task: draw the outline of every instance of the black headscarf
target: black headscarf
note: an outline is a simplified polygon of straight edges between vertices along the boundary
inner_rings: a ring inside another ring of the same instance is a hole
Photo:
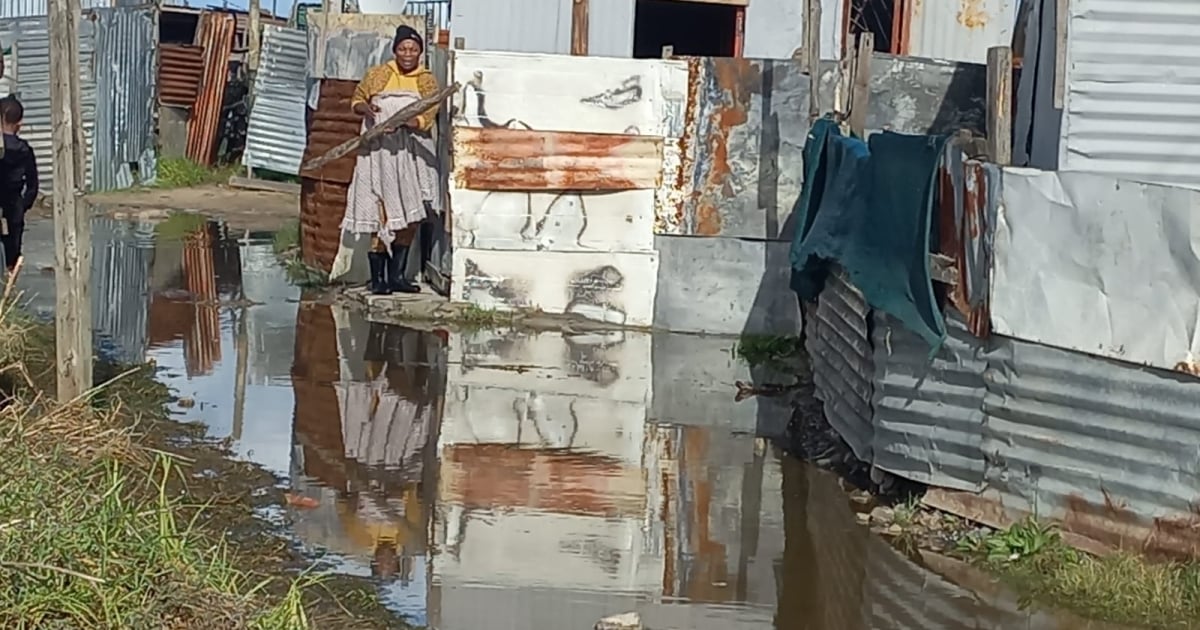
[[[393,51],[402,41],[409,40],[415,41],[424,51],[424,42],[422,37],[416,30],[406,25],[402,25],[397,27],[393,41]]]

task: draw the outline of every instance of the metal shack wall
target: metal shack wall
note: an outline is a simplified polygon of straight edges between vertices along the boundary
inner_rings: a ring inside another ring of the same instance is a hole
[[[936,2],[927,0],[906,3],[910,10],[908,23],[907,44],[903,52],[911,56],[986,64],[987,49],[993,46],[1011,46],[1020,0],[965,0],[961,2]]]
[[[452,3],[451,42],[462,37],[465,49],[541,53],[566,54],[570,53],[572,0],[456,0]],[[591,3],[589,13],[589,56],[632,57],[635,0],[606,0]]]
[[[306,143],[306,83],[308,51],[308,34],[301,30],[268,25],[264,27],[261,59],[255,83],[254,100],[248,123],[246,148],[243,157],[243,164],[253,168],[261,168],[292,175],[298,174]]]
[[[21,99],[25,107],[25,121],[21,136],[32,145],[39,162],[40,185],[45,192],[51,191],[53,178],[51,128],[49,37],[46,17],[0,19],[0,40],[13,45],[16,64],[5,72],[15,72]],[[91,155],[96,109],[96,84],[93,69],[93,56],[95,48],[94,22],[84,18],[79,24],[81,104],[85,142]],[[90,185],[90,168],[86,178]]]
[[[3,0],[0,4],[0,18],[14,18],[43,17],[47,15],[47,0]],[[112,5],[112,0],[81,0],[81,9],[87,9],[108,7]]]
[[[96,102],[96,128],[92,158],[93,191],[113,190],[154,181],[156,174],[156,156],[154,126],[154,111],[157,73],[155,67],[155,56],[157,37],[156,11],[151,8],[122,7],[96,10],[92,13],[95,27],[97,63],[95,69],[98,92],[106,96]]]
[[[1137,181],[1200,188],[1200,154],[1195,139],[1200,133],[1200,40],[1195,34],[1200,27],[1200,4],[1191,0],[1164,0],[1150,3],[1133,0],[1076,0],[1069,5],[1064,110],[1059,148],[1059,169],[1101,173]]]

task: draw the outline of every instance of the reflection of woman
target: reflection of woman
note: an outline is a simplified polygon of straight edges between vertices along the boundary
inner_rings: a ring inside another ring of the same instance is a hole
[[[431,211],[439,211],[438,178],[435,165],[436,151],[430,132],[436,119],[436,107],[406,122],[404,128],[381,136],[363,146],[358,157],[349,193],[342,229],[351,233],[374,235],[368,256],[371,274],[371,291],[376,294],[420,291],[404,275],[409,250],[418,227]],[[370,69],[356,89],[351,105],[354,112],[363,117],[363,132],[380,123],[413,102],[436,93],[438,85],[432,73],[420,64],[425,45],[419,34],[409,26],[399,26],[396,31],[393,46],[394,59]]]

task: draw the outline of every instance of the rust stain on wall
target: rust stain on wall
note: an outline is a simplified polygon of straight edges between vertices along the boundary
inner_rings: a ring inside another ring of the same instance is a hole
[[[739,58],[705,60],[706,64],[690,66],[689,81],[696,85],[696,102],[700,103],[697,120],[697,137],[689,140],[699,147],[707,148],[708,163],[696,163],[695,168],[696,176],[691,200],[694,208],[693,234],[707,236],[720,235],[723,223],[720,211],[722,200],[732,198],[735,194],[730,181],[732,172],[729,151],[729,140],[732,129],[747,123],[753,96],[761,91],[761,71],[757,64],[750,60]]]
[[[990,308],[986,299],[972,306],[967,279],[971,271],[967,265],[967,251],[982,239],[985,229],[985,218],[988,206],[986,173],[982,164],[976,161],[963,161],[961,165],[962,173],[961,189],[956,190],[956,182],[950,171],[951,166],[944,163],[939,169],[937,186],[938,204],[937,222],[938,226],[938,253],[953,259],[959,282],[954,286],[946,289],[947,300],[967,320],[968,328],[975,337],[985,338],[990,335]]]
[[[960,0],[960,9],[957,14],[957,21],[964,26],[970,29],[982,28],[986,26],[990,18],[984,6],[984,0]]]
[[[550,132],[500,128],[475,128],[459,127],[454,130],[455,158],[455,180],[460,188],[493,191],[538,190],[615,191],[658,188],[661,180],[663,140],[655,137],[609,134]]]

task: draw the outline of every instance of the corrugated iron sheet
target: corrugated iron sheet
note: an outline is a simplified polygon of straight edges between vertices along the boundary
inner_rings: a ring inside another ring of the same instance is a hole
[[[358,135],[361,131],[362,119],[350,110],[349,104],[356,87],[356,81],[325,79],[320,82],[318,105],[312,113],[303,160],[307,162],[321,156],[331,149]],[[352,152],[313,171],[305,171],[304,176],[312,179],[349,184],[352,178],[357,156]]]
[[[0,18],[14,18],[45,17],[47,13],[47,0],[4,0],[0,5]],[[81,8],[86,10],[95,8],[108,7],[112,5],[112,0],[81,0]]]
[[[826,417],[860,459],[868,462],[872,461],[872,446],[874,439],[871,404],[875,369],[868,324],[871,310],[858,290],[849,283],[843,271],[839,269],[830,273],[815,308],[809,307],[805,314],[806,350],[811,358],[816,397],[822,401]]]
[[[94,245],[92,280],[96,285],[95,294],[104,298],[92,300],[93,319],[98,340],[116,361],[129,364],[139,363],[145,360],[148,346],[148,330],[150,265],[153,252],[153,226],[115,220],[105,217],[97,217],[92,220],[92,237]]]
[[[465,50],[480,50],[566,54],[570,53],[571,0],[512,0],[505,2],[496,2],[489,0],[455,0],[452,5],[451,32],[452,42],[462,38]],[[593,28],[600,29],[589,25],[589,35]]]
[[[94,134],[92,161],[92,190],[102,191],[125,188],[155,181],[156,171],[155,124],[154,120],[155,84],[154,56],[147,51],[154,51],[157,38],[156,13],[152,8],[123,7],[95,10],[92,15],[96,39],[95,72],[98,92],[106,96],[96,102],[96,130]]]
[[[939,354],[930,360],[927,346],[883,316],[876,315],[872,335],[874,366],[854,348],[864,342],[856,309],[847,307],[844,296],[856,297],[854,291],[832,274],[815,313],[807,320],[815,383],[829,420],[861,459],[904,477],[943,488],[926,494],[929,504],[996,526],[1006,526],[1028,515],[1057,520],[1074,540],[1186,556],[1200,556],[1198,493],[1200,470],[1195,464],[1195,445],[1200,439],[1200,388],[1192,377],[995,335],[981,341],[970,335],[960,317],[948,315],[949,336]],[[865,403],[859,392],[865,389],[869,398]]]
[[[458,186],[466,189],[508,191],[554,190],[612,191],[658,188],[661,178],[663,139],[649,136],[541,131],[516,129],[457,127],[454,131],[455,155],[454,177]]]
[[[874,347],[874,382],[872,403],[873,449],[874,465],[905,478],[931,485],[974,491],[983,488],[984,460],[982,448],[984,377],[985,363],[982,357],[982,342],[972,336],[956,313],[948,312],[946,319],[948,333],[936,356],[930,361],[928,343],[881,311],[875,311],[871,337]]]
[[[224,98],[228,78],[230,53],[234,35],[235,21],[229,14],[210,12],[203,14],[198,40],[205,49],[202,80],[188,126],[187,157],[200,164],[209,165],[213,163],[221,115],[223,110]]]
[[[986,65],[987,51],[991,46],[1011,46],[1016,23],[1016,16],[1020,0],[913,0],[903,4],[910,10],[906,21],[907,33],[902,34],[901,53],[911,56],[982,64]]]
[[[1193,92],[1198,77],[1200,41],[1194,36],[1200,26],[1200,4],[1187,0],[1163,0],[1149,3],[1132,0],[1075,0],[1069,4],[1064,107],[1058,165],[1060,169],[1102,173],[1136,181],[1200,188],[1200,173],[1195,138],[1200,135],[1200,115]]]
[[[310,10],[308,27],[310,76],[317,79],[360,80],[369,68],[392,58],[391,45],[396,28],[401,25],[407,25],[422,33],[426,30],[424,16],[406,15],[367,15],[354,13],[326,14]]]
[[[204,61],[204,47],[196,46],[164,43],[159,46],[159,102],[164,105],[190,108],[194,105],[203,75]]]
[[[34,149],[38,159],[41,189],[48,192],[53,188],[53,170],[51,129],[49,40],[47,21],[45,17],[0,20],[0,39],[14,47],[15,64],[5,70],[15,74],[20,97],[25,107],[25,118],[21,135]],[[94,22],[83,18],[79,23],[81,111],[85,142],[90,156],[96,112],[96,83],[93,68],[93,55],[95,48]],[[90,184],[90,168],[87,177]]]
[[[302,258],[305,263],[326,272],[330,271],[340,243],[341,233],[340,225],[344,215],[349,184],[328,180],[317,180],[305,177],[302,181],[302,189],[300,202],[301,210],[301,248]]]
[[[262,53],[255,83],[254,100],[249,119],[243,164],[255,168],[261,168],[293,175],[298,174],[306,143],[306,83],[308,47],[308,35],[304,31],[274,26],[265,26],[263,30]]]

